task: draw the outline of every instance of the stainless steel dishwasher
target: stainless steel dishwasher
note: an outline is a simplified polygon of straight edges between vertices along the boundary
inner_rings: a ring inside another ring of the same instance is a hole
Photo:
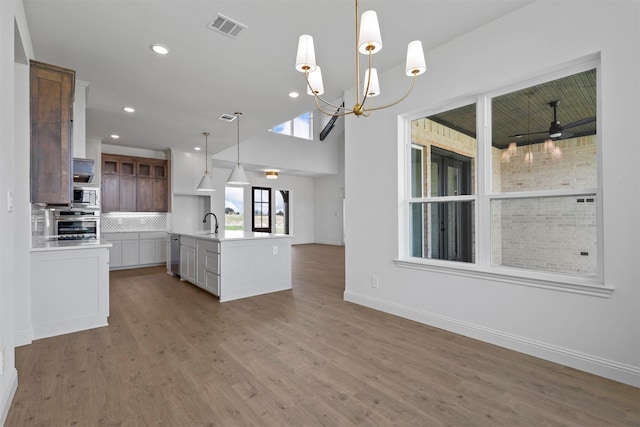
[[[171,273],[177,276],[181,275],[180,274],[180,235],[176,234],[171,234],[170,237],[171,240],[170,245],[170,253],[171,257],[170,261],[171,269]]]

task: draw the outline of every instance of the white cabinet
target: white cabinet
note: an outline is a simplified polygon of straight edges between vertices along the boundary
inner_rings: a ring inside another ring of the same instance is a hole
[[[98,247],[79,246],[69,249],[44,250],[31,253],[31,315],[34,340],[108,325],[109,305],[108,247],[104,246]]]
[[[195,284],[218,296],[219,295],[220,275],[220,242],[209,240],[202,240],[198,239],[196,242],[196,252],[197,256],[196,267],[196,280]]]
[[[185,280],[195,284],[196,282],[196,248],[195,239],[183,236],[182,235],[180,245],[180,276],[182,280]]]
[[[167,259],[166,240],[166,232],[139,232],[139,265],[156,265],[165,264]]]
[[[122,269],[165,264],[167,259],[167,255],[166,232],[121,232],[119,233],[103,233],[102,238],[113,245],[109,253],[110,262],[109,263],[110,269]]]
[[[132,234],[136,234],[136,238],[134,239],[122,240],[122,262],[121,266],[126,267],[132,266],[136,266],[140,264],[139,257],[139,241],[136,232]]]
[[[109,242],[113,245],[109,252],[109,265],[110,269],[118,269],[139,265],[139,234],[123,232],[124,233],[103,233],[101,238]]]
[[[172,150],[171,155],[171,168],[172,192],[176,194],[202,195],[202,192],[196,192],[196,188],[200,180],[205,169],[205,163],[206,159],[204,154],[199,154],[195,153]]]
[[[272,237],[215,239],[191,234],[181,234],[180,257],[180,275],[182,280],[188,281],[217,296],[221,302],[284,290],[291,289],[291,238],[282,236]]]

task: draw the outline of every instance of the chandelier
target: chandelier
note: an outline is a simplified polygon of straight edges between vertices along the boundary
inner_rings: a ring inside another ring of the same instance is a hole
[[[396,101],[385,105],[373,106],[373,98],[381,93],[377,75],[377,70],[373,66],[373,55],[382,49],[382,41],[376,12],[372,10],[365,11],[359,20],[359,13],[358,0],[355,0],[355,27],[356,41],[355,45],[356,85],[356,103],[351,109],[329,103],[320,97],[324,92],[320,66],[316,66],[313,38],[308,34],[300,35],[295,66],[296,70],[304,73],[307,84],[307,93],[313,96],[317,107],[323,114],[335,116],[342,116],[350,114],[357,116],[369,116],[372,111],[386,108],[396,105],[405,99],[413,89],[418,75],[423,74],[426,70],[426,66],[421,41],[417,40],[408,43],[405,72],[407,76],[413,77],[413,81],[407,93]],[[368,66],[365,72],[362,91],[360,91],[360,58],[358,53],[368,56]],[[335,112],[326,112],[322,106],[335,108]]]

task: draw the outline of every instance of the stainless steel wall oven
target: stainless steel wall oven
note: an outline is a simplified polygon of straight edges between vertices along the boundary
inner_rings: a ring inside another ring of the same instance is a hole
[[[96,210],[66,209],[55,210],[50,211],[52,216],[51,228],[48,234],[49,240],[94,240],[99,238],[100,232],[100,212]]]

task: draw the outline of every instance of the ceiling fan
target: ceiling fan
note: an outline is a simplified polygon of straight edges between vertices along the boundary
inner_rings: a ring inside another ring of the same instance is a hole
[[[549,102],[549,106],[553,108],[553,119],[548,130],[510,135],[507,137],[512,137],[519,138],[524,136],[540,134],[548,134],[548,137],[554,139],[562,139],[570,137],[574,135],[566,131],[566,130],[593,122],[596,120],[596,116],[581,119],[563,126],[557,118],[557,108],[561,101],[557,100]]]

